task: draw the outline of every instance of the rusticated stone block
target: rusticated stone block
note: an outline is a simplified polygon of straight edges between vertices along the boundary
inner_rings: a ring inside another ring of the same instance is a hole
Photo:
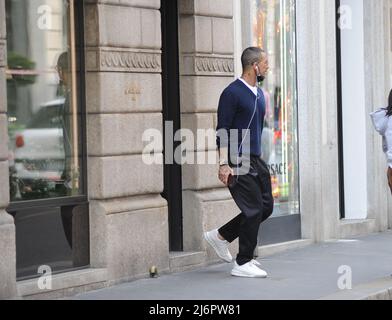
[[[234,79],[233,77],[204,77],[182,76],[180,80],[180,86],[181,90],[180,94],[181,100],[181,108],[182,112],[187,113],[207,112],[216,113],[218,106],[220,96],[223,91]]]
[[[7,64],[7,58],[6,45],[6,41],[0,39],[0,67],[5,67]]]
[[[6,299],[15,298],[17,294],[16,289],[16,257],[15,234],[15,227],[13,219],[10,215],[3,210],[0,210],[0,250],[1,254],[0,267],[0,299]]]
[[[144,8],[159,9],[160,7],[160,1],[162,0],[85,0],[87,4],[88,3],[94,4],[98,3],[102,4],[127,6]]]
[[[8,158],[8,141],[7,118],[5,114],[0,114],[0,161],[3,160],[7,160]]]
[[[148,274],[149,268],[153,265],[157,266],[159,272],[167,271],[169,267],[168,226],[167,202],[158,195],[149,195],[140,197],[128,198],[105,201],[91,201],[90,206],[91,236],[91,266],[96,267],[104,267],[108,269],[109,277],[114,280],[129,279],[138,276]]]
[[[89,179],[89,194],[91,199],[97,199],[116,198],[142,194],[161,193],[163,190],[163,164],[154,164],[150,165],[143,162],[142,155],[134,155],[132,156],[96,157],[89,157],[88,175]],[[163,154],[157,154],[152,157],[158,162],[163,163]]]
[[[10,200],[9,183],[9,178],[8,180],[9,174],[9,166],[8,161],[0,161],[0,177],[2,177],[2,180],[0,184],[0,208],[6,208],[8,205]]]
[[[0,68],[0,113],[2,113],[6,112],[7,108],[6,99],[6,85],[5,74],[5,70],[4,68]]]
[[[0,39],[5,39],[6,37],[6,27],[5,10],[5,0],[0,0]]]
[[[191,131],[193,135],[194,139],[194,147],[189,149],[189,151],[204,151],[209,150],[213,151],[216,150],[216,125],[214,119],[214,114],[210,113],[197,113],[193,114],[181,114],[181,123],[182,129],[186,129]]]
[[[231,18],[233,15],[233,0],[180,0],[179,3],[179,10],[181,14],[198,15],[214,16]]]
[[[136,113],[134,114],[94,114],[88,115],[87,127],[88,135],[88,151],[90,156],[122,155],[142,153],[145,147],[149,141],[143,142],[143,134],[151,129],[155,129],[161,132],[161,138],[163,135],[162,130],[162,113]],[[162,140],[153,151],[157,153],[163,150]]]
[[[87,73],[86,81],[87,89],[87,113],[115,113],[148,112],[162,112],[162,86],[160,74],[144,74],[112,73],[107,72],[103,73]]]
[[[87,46],[105,46],[129,48],[150,48],[161,49],[161,27],[160,12],[157,10],[114,5],[97,4],[99,5],[86,5],[86,40]]]
[[[234,54],[234,39],[233,35],[234,31],[234,27],[233,20],[224,18],[212,18],[213,42],[213,54]]]
[[[191,53],[195,52],[202,53],[212,53],[213,49],[212,40],[212,21],[210,17],[198,16],[186,16],[180,18],[180,51],[182,54],[187,53]]]
[[[182,168],[182,181],[184,190],[198,190],[216,188],[223,187],[223,184],[219,181],[218,176],[219,167],[218,156],[218,152],[215,150],[206,152],[202,151],[198,152],[187,152],[187,154],[191,159],[195,159],[195,164],[184,164]],[[213,164],[208,164],[208,159],[211,159],[211,162],[216,162]],[[206,164],[199,164],[204,163]]]

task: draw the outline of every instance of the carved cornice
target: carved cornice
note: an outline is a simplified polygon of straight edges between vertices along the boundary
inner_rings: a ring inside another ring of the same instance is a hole
[[[202,55],[201,55],[183,55],[183,62],[182,75],[194,75],[217,76],[234,76],[234,58],[231,56]]]
[[[223,58],[201,57],[196,57],[195,60],[195,66],[196,72],[213,72],[226,73],[230,73],[234,72],[234,60],[229,58]]]
[[[0,40],[0,67],[2,67],[6,66],[7,62],[6,61],[6,42],[4,40]]]
[[[108,71],[150,73],[161,73],[161,53],[158,51],[132,51],[124,49],[108,48],[89,48],[87,50],[86,63],[87,71],[99,71],[103,72]]]

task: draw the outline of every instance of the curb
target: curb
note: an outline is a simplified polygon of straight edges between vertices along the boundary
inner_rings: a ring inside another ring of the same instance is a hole
[[[317,300],[392,300],[392,276],[386,278],[382,278],[369,283],[359,285],[350,290],[341,291],[334,294],[323,297]]]

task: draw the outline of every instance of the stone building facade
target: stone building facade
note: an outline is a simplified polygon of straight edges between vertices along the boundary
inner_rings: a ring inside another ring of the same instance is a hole
[[[240,3],[234,0],[177,0],[178,34],[162,31],[162,9],[166,0],[83,0],[83,15],[75,15],[84,18],[83,43],[85,63],[80,65],[84,80],[82,125],[85,132],[85,165],[83,169],[86,175],[85,204],[75,203],[74,216],[80,211],[88,215],[88,263],[84,267],[53,274],[52,289],[38,289],[37,277],[17,277],[17,261],[24,253],[18,254],[18,229],[18,224],[9,213],[11,204],[9,170],[9,133],[10,115],[7,111],[7,82],[11,77],[7,60],[6,0],[0,0],[0,253],[0,298],[31,297],[58,297],[148,276],[149,267],[156,266],[161,274],[202,266],[215,261],[216,257],[203,240],[203,232],[218,226],[239,213],[230,195],[217,178],[218,165],[200,165],[184,164],[181,168],[181,225],[172,232],[169,225],[172,207],[165,196],[165,167],[162,163],[165,153],[163,142],[154,147],[156,163],[148,166],[143,160],[145,146],[142,139],[143,133],[150,128],[165,132],[165,103],[163,97],[165,72],[174,72],[163,63],[163,48],[168,38],[174,38],[178,45],[178,71],[171,79],[178,81],[178,116],[181,127],[196,133],[198,129],[216,128],[216,113],[220,93],[238,74],[239,53],[242,48],[238,41],[238,19]],[[260,241],[259,254],[327,240],[344,238],[386,230],[392,226],[392,209],[385,180],[385,160],[381,150],[381,138],[374,133],[367,115],[376,108],[384,105],[391,85],[391,18],[392,2],[388,0],[373,1],[363,0],[363,74],[365,81],[362,118],[366,119],[362,144],[366,153],[366,171],[357,174],[366,176],[366,218],[341,218],[341,140],[339,134],[339,60],[336,24],[337,1],[296,0],[295,4],[297,99],[297,143],[300,237],[272,241],[266,246]],[[216,156],[215,140],[188,151],[196,156]],[[266,232],[275,233],[281,220],[278,216]],[[168,239],[179,235],[181,243],[174,250]],[[169,31],[177,30],[173,21],[166,21]],[[236,241],[230,246],[234,255],[237,249]],[[73,218],[74,239],[78,220]],[[46,206],[65,206],[52,202]]]

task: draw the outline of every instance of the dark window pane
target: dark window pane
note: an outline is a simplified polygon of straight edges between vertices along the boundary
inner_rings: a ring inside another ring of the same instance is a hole
[[[71,206],[39,208],[18,211],[13,213],[15,219],[16,229],[17,265],[17,277],[19,278],[39,276],[38,269],[41,265],[49,266],[53,272],[69,270],[85,266],[89,264],[89,223],[87,211],[88,205],[82,205],[80,206]]]

